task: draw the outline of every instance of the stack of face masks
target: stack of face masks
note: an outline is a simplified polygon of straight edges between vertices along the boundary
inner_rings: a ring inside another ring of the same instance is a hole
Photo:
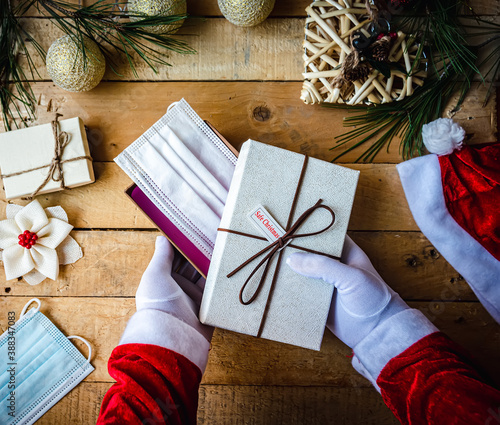
[[[122,152],[114,161],[128,174],[146,196],[207,259],[211,259],[217,232],[236,162],[236,157],[230,150],[198,115],[193,110],[184,99],[170,106],[166,114],[136,141]]]

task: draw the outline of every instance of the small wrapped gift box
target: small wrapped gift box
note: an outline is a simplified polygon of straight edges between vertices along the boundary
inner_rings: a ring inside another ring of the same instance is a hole
[[[243,143],[230,188],[216,241],[200,311],[200,320],[206,324],[316,350],[320,348],[334,287],[321,280],[304,277],[293,272],[280,257],[302,250],[337,257],[341,255],[358,179],[359,172],[254,141]]]
[[[6,199],[11,199],[58,191],[67,188],[77,187],[94,182],[94,173],[84,125],[81,119],[77,117],[60,121],[55,120],[51,123],[8,132],[0,134],[0,167]]]

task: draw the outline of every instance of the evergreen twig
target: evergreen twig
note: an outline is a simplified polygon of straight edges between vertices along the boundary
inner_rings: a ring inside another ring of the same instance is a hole
[[[114,53],[123,54],[136,77],[138,76],[133,58],[135,54],[157,74],[159,65],[171,66],[166,59],[169,52],[187,54],[196,53],[186,42],[173,37],[169,34],[156,34],[148,31],[151,27],[168,25],[179,26],[187,15],[147,16],[139,14],[125,14],[119,6],[126,5],[127,1],[111,3],[107,0],[97,0],[91,5],[82,7],[64,0],[20,0],[19,4],[13,11],[8,0],[0,0],[0,101],[5,129],[10,130],[12,121],[18,127],[18,121],[26,124],[26,120],[34,120],[36,100],[28,76],[33,80],[38,73],[26,43],[30,43],[37,54],[45,60],[45,52],[38,42],[20,25],[19,18],[25,15],[30,8],[34,7],[43,15],[49,17],[64,32],[74,39],[86,60],[88,53],[84,43],[86,36],[96,43],[113,71],[118,74]],[[27,72],[23,70],[18,61],[22,54],[27,64]],[[128,20],[129,17],[136,18],[134,22]],[[23,104],[25,111],[19,107]]]
[[[156,73],[158,72],[157,65],[170,65],[166,60],[166,55],[168,51],[184,54],[191,54],[196,52],[185,42],[173,37],[169,34],[158,34],[147,32],[150,28],[161,25],[177,25],[188,16],[187,15],[153,16],[146,16],[132,13],[126,14],[117,6],[125,6],[128,2],[119,2],[111,3],[106,0],[98,0],[91,5],[82,7],[60,0],[24,0],[19,7],[23,12],[34,6],[41,14],[54,18],[54,22],[67,34],[73,36],[85,58],[86,54],[84,40],[86,36],[96,42],[111,68],[118,74],[116,62],[113,58],[113,49],[125,56],[135,76],[138,76],[136,68],[132,59],[134,52]],[[138,18],[136,22],[128,21],[127,17]]]
[[[39,76],[24,41],[31,42],[36,51],[43,54],[43,50],[39,44],[28,34],[24,30],[20,25],[10,5],[10,1],[0,1],[0,101],[4,126],[7,131],[11,129],[11,121],[18,127],[17,117],[22,118],[24,113],[27,113],[29,119],[34,119],[36,99],[28,81],[28,76],[34,80],[35,74]],[[28,75],[27,75],[18,61],[18,56],[25,55],[27,66]],[[25,107],[21,110],[21,105]],[[12,85],[10,81],[14,81]]]
[[[424,55],[428,60],[428,77],[423,86],[415,90],[414,94],[400,101],[374,105],[351,105],[326,103],[322,106],[338,109],[344,109],[357,114],[344,119],[344,126],[355,126],[356,128],[336,137],[337,146],[331,147],[331,151],[347,144],[351,145],[331,161],[335,161],[356,148],[367,143],[374,137],[378,137],[356,161],[371,162],[384,147],[388,149],[394,137],[400,137],[400,152],[405,159],[422,154],[423,146],[421,131],[423,125],[442,116],[444,109],[454,96],[459,95],[451,114],[458,110],[472,84],[472,80],[475,75],[481,75],[479,69],[485,63],[492,63],[491,68],[486,75],[497,77],[500,70],[500,47],[496,48],[482,63],[476,65],[478,48],[470,46],[463,26],[458,21],[458,9],[466,3],[449,0],[439,0],[429,1],[421,0],[419,4],[424,13],[416,16],[401,16],[397,23],[404,33],[417,35],[421,41],[417,57]],[[498,40],[494,36],[490,42]],[[500,34],[497,25],[496,35]]]

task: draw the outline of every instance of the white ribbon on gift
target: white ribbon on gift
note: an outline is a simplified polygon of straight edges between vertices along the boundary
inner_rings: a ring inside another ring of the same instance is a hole
[[[69,224],[67,215],[63,208],[59,206],[44,209],[36,199],[25,207],[9,203],[6,208],[7,219],[0,222],[0,251],[0,258],[3,262],[5,272],[7,280],[22,276],[31,285],[37,285],[46,278],[56,280],[59,273],[59,264],[64,265],[74,263],[84,255],[78,243],[69,234],[73,227]],[[25,248],[19,244],[18,236],[26,230],[36,233],[38,237],[35,244],[29,249]]]

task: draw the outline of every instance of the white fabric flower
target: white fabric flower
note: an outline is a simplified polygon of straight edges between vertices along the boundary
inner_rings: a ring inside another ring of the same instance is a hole
[[[456,149],[461,150],[465,136],[465,130],[451,119],[447,118],[441,118],[424,125],[422,128],[422,135],[424,144],[429,152],[439,155],[447,155],[452,153]]]
[[[69,264],[73,263],[83,256],[80,246],[69,234],[74,227],[68,223],[68,218],[61,206],[44,209],[36,199],[25,207],[8,203],[6,210],[7,219],[0,222],[0,245],[1,255],[7,280],[22,276],[31,285],[36,285],[47,277],[53,280],[57,279],[59,272],[59,264]],[[21,235],[27,232],[30,236],[35,234],[34,240],[31,245],[23,242]]]

